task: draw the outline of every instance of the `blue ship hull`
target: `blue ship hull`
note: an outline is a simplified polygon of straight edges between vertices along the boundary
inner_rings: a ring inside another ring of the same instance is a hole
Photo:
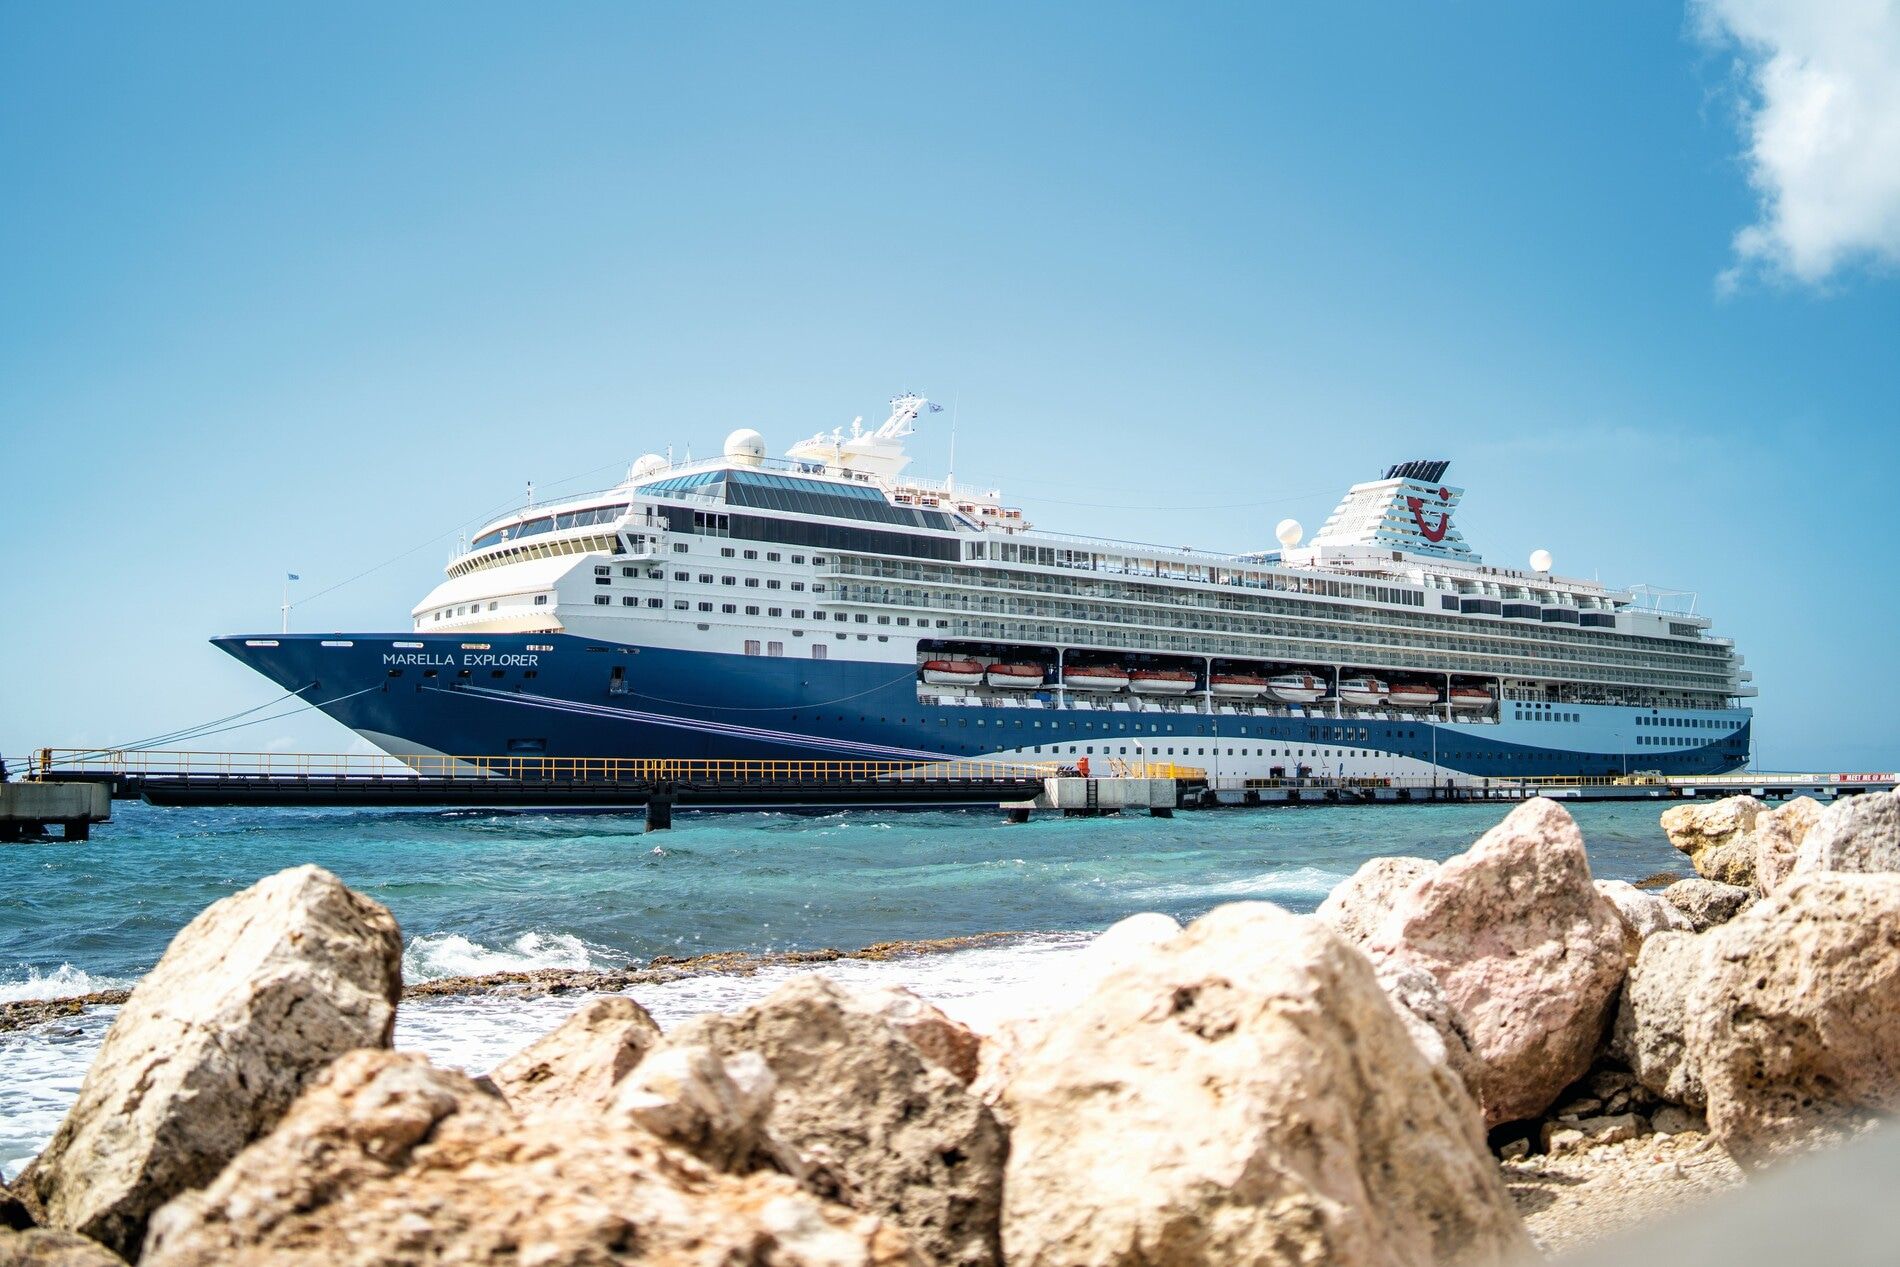
[[[957,758],[1019,752],[1031,759],[1072,760],[1077,755],[1177,761],[1231,777],[1264,776],[1269,765],[1360,773],[1350,755],[1425,763],[1434,771],[1471,777],[1604,776],[1649,769],[1670,775],[1706,775],[1740,769],[1747,763],[1751,720],[1747,710],[1691,713],[1601,705],[1506,705],[1495,722],[1313,717],[934,705],[920,701],[914,671],[908,664],[732,655],[612,643],[559,634],[261,635],[215,639],[215,645],[378,745],[403,753],[775,760]],[[1709,728],[1694,734],[1658,729],[1659,723]]]

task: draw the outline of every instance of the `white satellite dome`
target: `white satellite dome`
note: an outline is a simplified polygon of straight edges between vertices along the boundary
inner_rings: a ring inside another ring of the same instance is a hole
[[[724,445],[724,456],[742,464],[755,465],[763,460],[766,452],[764,438],[757,430],[742,428],[729,433]]]
[[[1275,530],[1275,535],[1284,548],[1291,549],[1298,545],[1303,535],[1303,527],[1296,519],[1286,518],[1279,522]]]
[[[1532,552],[1529,558],[1529,564],[1533,571],[1548,573],[1551,569],[1553,564],[1552,554],[1547,550],[1539,549]]]
[[[670,466],[666,458],[659,454],[649,453],[643,455],[634,462],[629,472],[629,479],[638,480],[665,470]]]

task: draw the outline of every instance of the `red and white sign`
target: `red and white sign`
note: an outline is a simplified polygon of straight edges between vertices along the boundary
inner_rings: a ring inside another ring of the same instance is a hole
[[[1839,783],[1877,783],[1900,782],[1900,774],[1888,773],[1842,773],[1835,776],[1835,781]]]

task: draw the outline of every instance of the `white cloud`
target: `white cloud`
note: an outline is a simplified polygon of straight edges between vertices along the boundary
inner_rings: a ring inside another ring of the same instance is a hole
[[[1722,276],[1725,287],[1757,274],[1817,285],[1853,263],[1900,266],[1900,0],[1690,0],[1704,39],[1738,52],[1750,180],[1760,197],[1760,218],[1734,235],[1735,265]]]

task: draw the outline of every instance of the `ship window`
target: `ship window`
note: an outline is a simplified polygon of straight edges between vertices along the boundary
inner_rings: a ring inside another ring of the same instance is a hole
[[[801,554],[792,554],[790,560],[793,564],[803,564],[806,560],[805,556]]]
[[[735,557],[735,549],[730,547],[725,547],[720,550],[721,557],[730,558]]]
[[[623,596],[621,601],[623,606],[631,607],[639,605],[638,598],[631,596]]]
[[[779,657],[783,655],[783,643],[779,641],[768,641],[766,652],[768,656]]]
[[[611,596],[607,595],[596,595],[594,601],[596,605],[607,605],[611,604]]]
[[[655,609],[662,608],[664,604],[664,600],[656,597],[646,599],[646,607]]]
[[[690,604],[688,600],[675,600],[673,605],[675,610],[690,610]]]
[[[593,568],[595,576],[609,576],[611,573],[611,567],[604,565],[597,565]]]
[[[736,614],[737,610],[736,605],[728,603],[729,604],[722,604],[720,608],[722,614]]]
[[[639,570],[635,567],[629,566],[623,566],[621,570],[623,577],[630,578],[637,578]]]
[[[833,636],[838,640],[844,640],[849,636],[843,632],[838,632]]]
[[[811,657],[815,660],[823,660],[827,658],[828,654],[828,648],[823,644],[815,643],[811,645]]]
[[[647,573],[647,579],[664,580],[665,574],[663,570],[655,569],[650,569]]]
[[[782,617],[784,609],[776,607],[767,608],[767,615],[771,617]]]
[[[761,645],[759,640],[749,639],[744,641],[744,654],[751,656],[756,656],[760,654]]]
[[[825,620],[829,617],[826,612],[819,610],[814,610],[811,617],[815,620]]]
[[[782,588],[782,582],[776,579],[771,579],[766,582],[766,588],[777,589]]]
[[[720,578],[721,585],[731,586],[736,585],[737,579],[735,576],[727,575]]]
[[[802,592],[806,589],[805,583],[800,581],[794,581],[790,583],[790,587],[793,591]]]
[[[702,602],[697,603],[698,610],[702,612],[710,612],[714,610],[714,606],[711,602]]]
[[[792,617],[795,619],[801,619],[805,618],[805,609],[792,609]]]
[[[747,549],[743,551],[743,558],[750,560],[757,560],[759,556],[759,552],[755,549]]]
[[[857,613],[854,617],[856,623],[869,623],[869,618],[866,613]]]
[[[745,607],[745,613],[749,616],[759,616],[760,610],[756,605],[749,605]]]
[[[681,542],[673,545],[673,551],[677,553],[686,553],[689,549],[689,543]]]
[[[759,578],[748,576],[744,582],[746,587],[755,588],[759,588]]]

